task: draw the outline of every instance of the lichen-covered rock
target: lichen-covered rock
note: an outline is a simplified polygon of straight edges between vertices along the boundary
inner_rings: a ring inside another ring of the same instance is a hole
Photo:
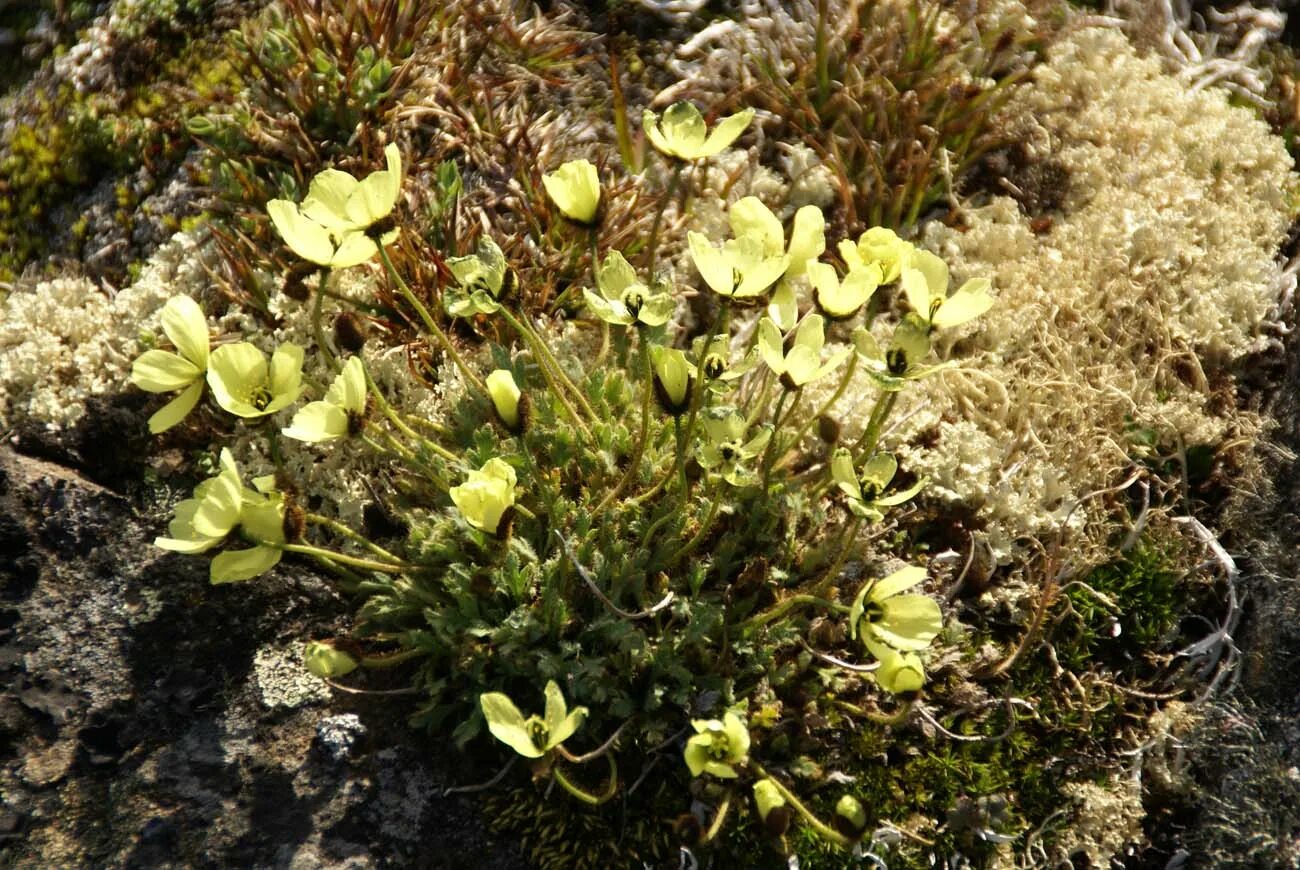
[[[0,853],[9,867],[169,867],[224,866],[371,868],[396,864],[453,868],[473,860],[493,869],[523,867],[508,847],[492,841],[467,799],[440,796],[447,777],[438,753],[404,726],[405,709],[372,701],[342,715],[303,697],[268,696],[268,673],[285,674],[266,663],[284,657],[284,641],[324,630],[339,604],[326,584],[299,569],[285,568],[251,586],[211,588],[202,563],[167,555],[148,546],[156,524],[139,516],[127,500],[63,467],[0,449],[0,616],[0,731],[6,755],[0,771]],[[338,750],[331,754],[314,748],[331,740]]]

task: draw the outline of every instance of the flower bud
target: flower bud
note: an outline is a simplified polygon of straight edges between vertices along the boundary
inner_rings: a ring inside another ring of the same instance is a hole
[[[759,816],[769,834],[775,837],[782,836],[788,828],[791,820],[790,812],[786,800],[771,779],[764,779],[754,783],[753,790]]]
[[[868,820],[866,811],[861,802],[851,795],[846,794],[840,798],[836,805],[835,825],[840,832],[848,837],[857,838],[865,831]]]
[[[542,180],[547,193],[562,214],[577,223],[584,225],[592,225],[597,221],[601,192],[597,168],[587,160],[580,159],[565,163],[554,172],[543,175]]]
[[[523,417],[520,407],[521,391],[515,381],[512,373],[505,369],[496,369],[486,379],[486,385],[497,416],[504,426],[512,432],[522,431]]]
[[[217,125],[209,118],[203,115],[197,115],[188,119],[185,123],[187,131],[193,136],[202,138],[210,136],[217,132]]]
[[[332,679],[347,675],[358,667],[358,662],[351,656],[327,642],[314,641],[307,644],[304,653],[304,663],[309,672],[323,679]]]

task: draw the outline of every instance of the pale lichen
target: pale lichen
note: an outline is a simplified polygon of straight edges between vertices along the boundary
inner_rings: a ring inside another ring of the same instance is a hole
[[[1009,123],[1020,126],[1034,159],[1058,161],[1069,177],[1060,212],[1045,227],[1004,196],[966,212],[964,229],[929,223],[920,241],[951,263],[955,283],[975,275],[992,277],[998,302],[992,312],[959,334],[963,367],[932,379],[896,435],[907,464],[931,476],[929,494],[978,506],[995,550],[1005,558],[1015,538],[1057,529],[1064,501],[1118,480],[1138,455],[1131,438],[1135,431],[1152,432],[1163,444],[1216,446],[1257,433],[1260,421],[1219,397],[1231,384],[1226,365],[1259,347],[1258,330],[1286,282],[1275,256],[1290,223],[1296,182],[1284,144],[1247,110],[1230,106],[1222,91],[1189,92],[1153,59],[1141,59],[1120,33],[1090,28],[1063,39],[1011,106]]]
[[[208,284],[199,239],[182,232],[151,258],[135,284],[115,293],[85,278],[58,278],[14,290],[0,305],[0,429],[27,423],[63,429],[81,418],[87,398],[121,391],[143,334],[160,334],[157,317],[165,300],[175,294],[188,294],[201,298]]]

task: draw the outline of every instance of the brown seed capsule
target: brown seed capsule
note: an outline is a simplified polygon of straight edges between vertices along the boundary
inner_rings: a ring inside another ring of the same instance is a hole
[[[782,837],[788,829],[792,820],[792,815],[789,806],[778,806],[771,809],[764,820],[764,826],[768,834],[773,837]]]
[[[287,543],[298,543],[303,539],[306,525],[306,515],[304,509],[293,499],[288,496],[285,500],[285,513],[282,523],[282,530]]]
[[[821,415],[818,419],[817,424],[819,437],[824,443],[832,445],[837,443],[841,435],[841,431],[842,427],[838,421],[829,415]]]
[[[333,336],[335,344],[341,349],[353,354],[359,354],[364,346],[367,336],[367,330],[365,322],[361,317],[352,312],[342,312],[335,318],[333,328]]]

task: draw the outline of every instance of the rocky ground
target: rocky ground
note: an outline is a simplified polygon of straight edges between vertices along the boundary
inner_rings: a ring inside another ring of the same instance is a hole
[[[339,603],[327,585],[302,567],[285,567],[255,586],[211,588],[204,563],[159,553],[148,545],[158,528],[155,516],[127,493],[106,465],[88,465],[79,449],[16,438],[0,448],[0,762],[0,865],[18,867],[459,867],[472,854],[484,868],[525,868],[516,851],[487,832],[471,798],[441,796],[454,757],[405,728],[410,699],[332,694],[300,667],[300,639],[322,628]]]

